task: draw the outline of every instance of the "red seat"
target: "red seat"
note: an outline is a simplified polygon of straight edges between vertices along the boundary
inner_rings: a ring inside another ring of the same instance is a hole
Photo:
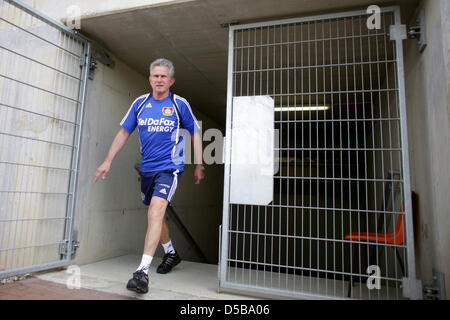
[[[363,240],[367,240],[380,243],[386,243],[396,245],[402,245],[404,242],[404,219],[403,208],[400,208],[400,213],[397,220],[397,224],[394,232],[388,233],[383,233],[361,232],[354,232],[350,234],[345,237],[346,240],[351,240],[356,241]]]
[[[398,215],[396,227],[394,232],[388,233],[359,232],[353,232],[346,236],[345,237],[346,240],[358,241],[365,240],[378,243],[382,243],[396,245],[400,245],[404,244],[405,240],[404,229],[404,219],[403,206],[402,206]],[[402,274],[404,275],[405,273],[404,267],[401,256],[399,252],[397,246],[395,250]],[[348,297],[351,297],[351,289],[353,285],[353,276],[350,276],[350,280],[348,293]],[[353,251],[353,255],[356,253]]]

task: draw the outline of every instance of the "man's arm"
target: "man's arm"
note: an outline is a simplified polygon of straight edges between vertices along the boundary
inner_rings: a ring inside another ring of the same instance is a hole
[[[198,131],[191,135],[191,141],[193,146],[194,152],[194,162],[196,166],[195,168],[194,175],[194,180],[195,184],[199,184],[204,178],[205,176],[203,163],[203,159],[202,141],[200,136],[199,131]]]
[[[114,139],[112,143],[108,153],[103,163],[99,167],[96,172],[94,178],[94,183],[97,181],[101,174],[104,180],[110,170],[111,164],[113,160],[126,143],[130,135],[128,131],[123,128],[121,128]]]

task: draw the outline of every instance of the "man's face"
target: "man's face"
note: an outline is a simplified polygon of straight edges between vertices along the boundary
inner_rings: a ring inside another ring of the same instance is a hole
[[[165,66],[155,66],[152,71],[152,73],[149,78],[149,81],[152,88],[154,94],[159,95],[164,95],[169,93],[170,87],[175,83],[175,79],[170,77],[170,69]]]

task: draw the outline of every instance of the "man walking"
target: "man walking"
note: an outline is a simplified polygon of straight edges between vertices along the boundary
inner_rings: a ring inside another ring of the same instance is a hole
[[[162,262],[157,268],[157,272],[165,274],[171,271],[181,260],[170,239],[168,227],[164,219],[165,212],[168,205],[172,200],[179,181],[184,170],[184,137],[181,133],[182,129],[187,130],[191,136],[196,166],[194,173],[194,183],[199,184],[204,178],[204,168],[202,164],[202,144],[199,132],[200,128],[187,100],[169,91],[175,81],[173,63],[166,59],[157,59],[150,66],[150,75],[149,80],[152,92],[141,96],[134,101],[120,124],[121,128],[114,139],[106,157],[95,173],[94,182],[101,176],[105,179],[114,158],[126,143],[129,137],[136,127],[138,128],[142,156],[140,169],[141,173],[141,196],[144,204],[148,206],[148,225],[142,259],[140,264],[127,284],[127,289],[142,293],[148,292],[148,271],[159,241],[165,250],[165,255]]]

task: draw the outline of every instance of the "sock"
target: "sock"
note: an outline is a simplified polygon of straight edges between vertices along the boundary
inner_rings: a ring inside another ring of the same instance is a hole
[[[169,242],[165,244],[162,244],[163,247],[166,254],[169,253],[173,254],[174,252],[175,254],[175,250],[174,248],[171,240],[169,240]]]
[[[152,261],[153,257],[145,254],[143,254],[141,262],[137,270],[135,271],[141,270],[148,274],[148,270]]]

